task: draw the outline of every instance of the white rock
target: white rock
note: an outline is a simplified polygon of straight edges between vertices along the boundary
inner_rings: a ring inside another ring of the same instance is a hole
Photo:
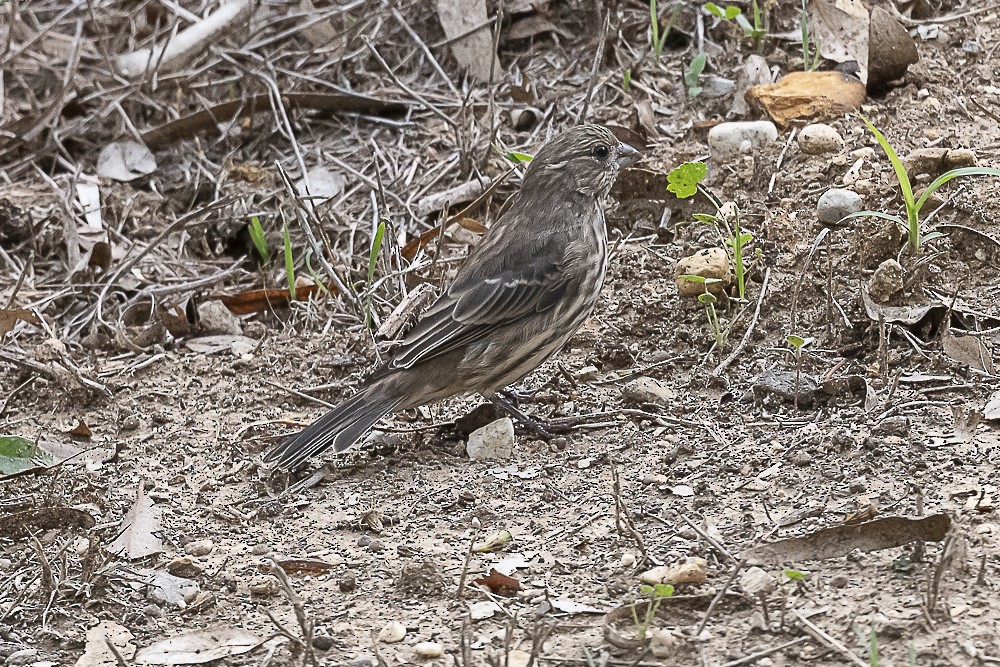
[[[779,134],[776,127],[771,121],[740,121],[721,123],[710,130],[708,136],[708,143],[710,152],[713,159],[723,162],[727,162],[746,154],[776,140]]]
[[[661,658],[667,658],[673,656],[676,651],[678,643],[677,639],[669,630],[660,628],[652,631],[650,635],[650,643],[649,648],[654,657]]]
[[[1000,420],[1000,391],[996,391],[991,396],[983,410],[984,418],[990,421]]]
[[[195,540],[188,543],[184,546],[184,551],[189,555],[197,557],[205,556],[211,553],[214,548],[214,542],[210,539],[203,539],[199,540]]]
[[[471,620],[475,621],[489,619],[498,612],[501,611],[499,606],[495,603],[487,600],[474,603],[470,605],[469,610]]]
[[[619,567],[624,568],[629,568],[634,567],[637,561],[636,557],[633,553],[629,552],[625,552],[622,556],[619,562]]]
[[[470,459],[474,461],[501,460],[508,460],[513,456],[514,436],[513,424],[510,418],[504,417],[480,428],[470,434],[466,449]]]
[[[378,633],[378,640],[383,643],[397,643],[403,640],[406,635],[406,629],[404,625],[397,621],[391,621]]]
[[[820,154],[838,151],[843,144],[842,138],[834,128],[826,124],[818,123],[804,126],[798,136],[798,142],[801,152],[809,154]]]
[[[417,656],[421,658],[437,658],[442,656],[444,651],[442,643],[426,641],[428,642],[420,642],[414,646],[414,651]]]
[[[507,656],[507,667],[527,667],[531,656],[528,652],[520,650],[511,650]]]
[[[197,309],[200,326],[202,331],[207,334],[218,334],[241,335],[242,331],[240,320],[219,300],[209,300],[199,304]]]
[[[833,224],[839,223],[846,216],[860,211],[862,206],[861,196],[850,190],[834,188],[824,193],[819,199],[817,206],[817,217],[822,223]]]
[[[740,580],[740,585],[746,593],[756,596],[767,596],[775,590],[777,583],[775,577],[759,567],[751,567],[742,574]]]
[[[577,371],[577,379],[584,382],[589,382],[597,379],[599,375],[599,369],[595,366],[590,365],[583,367]]]
[[[894,259],[890,258],[882,262],[875,270],[869,283],[869,292],[872,299],[877,302],[884,303],[903,290],[905,272],[902,266]]]

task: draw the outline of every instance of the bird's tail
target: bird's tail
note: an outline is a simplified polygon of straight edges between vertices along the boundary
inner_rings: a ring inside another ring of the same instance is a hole
[[[396,410],[403,402],[405,395],[397,383],[390,377],[362,388],[358,393],[301,431],[287,437],[264,456],[264,463],[275,463],[282,468],[293,469],[305,461],[331,448],[336,452],[346,451],[372,426],[385,415]]]

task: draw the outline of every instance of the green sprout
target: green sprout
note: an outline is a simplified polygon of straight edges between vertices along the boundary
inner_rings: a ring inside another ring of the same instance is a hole
[[[810,38],[808,26],[807,0],[802,0],[802,8],[800,18],[802,42],[803,66],[804,71],[809,71],[817,69],[821,61],[820,50],[820,44],[818,39],[815,44],[815,55],[811,57]]]
[[[793,349],[796,362],[796,390],[793,398],[794,404],[794,409],[798,411],[798,398],[800,391],[800,378],[803,349],[811,344],[814,339],[810,337],[803,337],[793,334],[786,336],[789,344]]]
[[[283,236],[284,256],[287,282],[288,284],[290,301],[296,300],[295,279],[294,264],[289,229],[286,222],[283,227]]]
[[[270,257],[266,238],[259,219],[257,216],[253,216],[248,226],[248,230],[252,243],[262,262],[266,263]]]
[[[631,69],[626,69],[623,74],[623,79],[622,86],[625,93],[629,92],[631,80]]]
[[[906,222],[900,216],[869,210],[862,211],[848,215],[843,220],[860,217],[875,217],[892,221],[896,223],[906,230],[910,249],[915,253],[919,251],[924,243],[944,235],[939,232],[932,232],[922,235],[921,228],[920,211],[934,192],[949,181],[960,177],[986,175],[1000,176],[1000,169],[981,167],[963,167],[950,170],[939,176],[928,185],[919,199],[915,199],[911,183],[904,164],[884,135],[865,116],[858,115],[872,133],[890,161],[897,179],[903,199],[906,213]]]
[[[722,328],[716,307],[717,297],[709,291],[709,285],[722,282],[717,278],[707,278],[703,276],[692,274],[683,274],[677,279],[703,284],[704,292],[698,295],[698,301],[705,307],[706,319],[715,338],[716,347],[721,350],[725,346],[728,339],[728,330]]]
[[[374,276],[378,257],[385,233],[386,229],[386,224],[384,220],[380,220],[377,226],[376,231],[372,239],[369,256],[368,271],[368,287],[366,296],[365,315],[366,326],[369,330],[372,325],[372,309],[371,311]]]
[[[739,7],[730,5],[723,8],[712,2],[705,3],[702,8],[709,13],[728,22],[734,21],[752,41],[755,49],[758,53],[768,32],[757,0],[752,0],[753,25],[748,20]]]
[[[700,85],[700,78],[705,68],[707,60],[705,53],[698,53],[690,62],[684,72],[684,81],[689,97],[695,98],[701,93],[703,89]]]
[[[642,641],[646,639],[646,635],[659,607],[663,600],[671,597],[674,593],[674,588],[672,585],[660,583],[653,586],[646,585],[640,586],[640,594],[647,599],[645,606],[645,611],[642,619],[639,618],[636,607],[637,603],[632,604],[631,609],[637,633]]]
[[[681,6],[680,4],[675,5],[669,19],[666,27],[661,36],[656,0],[650,0],[651,41],[651,46],[652,52],[658,61],[660,58],[667,38]]]

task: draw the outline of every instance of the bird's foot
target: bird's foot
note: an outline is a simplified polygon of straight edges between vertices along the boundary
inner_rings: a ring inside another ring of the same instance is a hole
[[[548,442],[558,437],[560,433],[566,433],[571,431],[558,425],[543,422],[532,417],[521,411],[516,405],[515,400],[511,400],[512,392],[502,391],[488,397],[491,402],[500,409],[508,414],[531,434],[541,440]]]

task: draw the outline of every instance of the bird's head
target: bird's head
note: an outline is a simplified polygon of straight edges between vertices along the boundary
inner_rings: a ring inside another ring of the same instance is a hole
[[[571,129],[557,136],[540,149],[527,169],[522,188],[538,192],[538,196],[546,197],[567,188],[580,194],[602,198],[608,195],[621,167],[633,165],[640,155],[636,149],[619,141],[608,128],[596,125],[583,125]]]

